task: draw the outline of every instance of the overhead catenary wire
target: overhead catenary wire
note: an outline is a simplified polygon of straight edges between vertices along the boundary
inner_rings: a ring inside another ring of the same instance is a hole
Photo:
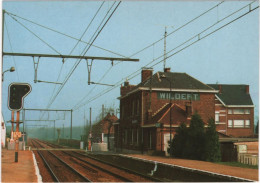
[[[7,25],[5,19],[4,21],[5,26],[7,33],[8,41],[10,45],[11,51],[13,54],[13,47],[12,46],[10,37]],[[14,63],[16,71],[16,73],[18,81],[20,81],[19,76],[18,68],[16,64],[15,58],[13,56],[13,59],[12,59]]]
[[[70,77],[78,65],[82,59],[79,59],[73,66],[69,73],[65,79],[65,80],[59,89],[56,94],[50,101],[47,106],[47,108],[49,108],[56,98],[62,89],[64,85]],[[85,50],[83,50],[81,55],[85,55],[87,51],[88,51],[91,46],[90,44],[88,48],[87,49],[87,45],[84,49]],[[104,18],[101,22],[100,25],[97,30],[98,30],[101,25],[102,25],[103,21],[106,17],[110,11],[112,7],[113,7],[115,3],[114,3],[108,11]],[[92,40],[97,31],[93,34],[93,35],[90,40]],[[95,42],[96,37],[92,42],[93,45],[94,40]],[[97,37],[99,35],[95,36]]]
[[[9,16],[13,19],[28,31],[40,40],[46,45],[50,48],[55,52],[59,54],[60,55],[62,54],[59,52],[53,47],[48,43],[41,38],[27,27],[15,18],[13,16]],[[9,15],[7,11],[6,13]]]
[[[12,13],[8,11],[9,15],[17,17],[23,20],[31,23],[38,26],[51,31],[67,37],[73,39],[77,41],[81,41],[79,42],[90,45],[90,43],[72,36],[59,31],[53,29],[35,22],[33,21],[20,16]],[[103,48],[99,46],[92,44],[92,46],[110,53],[123,57],[128,57],[126,56],[125,56],[121,54],[115,52],[105,48]],[[5,12],[7,12],[6,10]]]
[[[51,105],[54,101],[64,86],[67,82],[70,77],[76,68],[79,64],[81,60],[81,58],[78,62],[77,61],[71,71],[66,78],[63,83],[60,87],[59,89],[53,98],[51,102],[52,103],[49,103],[48,107],[52,106]],[[121,2],[120,0],[119,2],[115,8],[106,21],[97,34],[89,46],[89,48],[85,51],[83,55],[87,54],[86,53],[94,42],[99,35],[103,29],[114,13],[120,4]]]
[[[217,7],[225,1],[223,1],[221,2],[207,10],[201,14],[190,20],[184,24],[179,27],[175,30],[166,35],[167,38],[170,34],[171,35],[180,30],[194,21],[199,18],[206,14]],[[156,41],[142,49],[128,57],[130,58],[147,49],[152,46],[153,46],[154,49],[154,45],[164,39],[164,37]],[[78,103],[72,108],[74,109],[76,108],[77,110],[77,107],[81,101],[82,102],[86,97],[88,97],[91,92],[93,91],[96,86],[94,87],[81,99],[79,103]],[[99,81],[100,82],[101,82],[103,78],[107,75],[112,68],[112,65],[107,71],[101,78]],[[115,66],[119,64],[123,62],[118,62],[113,65]],[[154,61],[157,59],[153,59]]]
[[[75,49],[84,36],[87,31],[96,17],[103,5],[104,5],[105,1],[103,1],[101,5],[99,7],[95,14],[86,28],[81,36],[78,40],[74,47],[73,48],[70,52],[69,55],[73,54],[72,53]],[[61,69],[60,69],[58,77],[56,82],[58,82],[58,81],[60,78],[62,69],[63,69],[64,63],[64,61],[61,68]],[[50,98],[50,101],[48,102],[50,102],[54,95],[54,93],[56,89],[56,84],[53,90],[52,94]],[[40,117],[41,118],[44,114]]]
[[[220,27],[201,37],[179,50],[175,52],[168,56],[166,57],[169,58],[175,55],[191,46],[200,41],[213,34],[221,29],[234,22],[248,14],[260,7],[258,6],[249,11],[234,19]],[[75,109],[73,110],[76,110],[85,105],[95,100],[101,96],[113,90],[122,84],[122,79],[113,85],[116,85],[107,89],[94,96],[90,99],[86,101],[80,105]],[[132,75],[127,76],[128,80],[130,80],[134,78],[139,75],[140,75],[140,71],[142,69],[138,69],[138,70],[131,74]],[[164,59],[161,60],[150,66],[152,67],[159,64],[159,63],[163,62]],[[251,3],[236,11],[237,12],[241,11],[241,10],[255,2],[255,1]],[[204,29],[203,31],[196,35],[196,37],[202,33],[206,31]],[[153,62],[153,61],[147,64],[146,65],[146,66]],[[225,18],[220,20],[218,21],[223,21]],[[228,17],[232,16],[231,15],[231,14],[227,16]],[[235,12],[232,13],[232,14],[233,15]],[[162,54],[161,58],[163,56]],[[137,73],[138,71],[139,73]]]

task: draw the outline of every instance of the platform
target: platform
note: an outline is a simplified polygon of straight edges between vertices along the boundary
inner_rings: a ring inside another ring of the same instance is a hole
[[[223,175],[231,176],[254,181],[258,181],[258,169],[253,169],[245,168],[235,167],[224,165],[209,162],[193,160],[180,159],[164,157],[154,156],[145,155],[133,154],[127,154],[129,155],[122,155],[138,159],[142,159],[145,161],[153,161],[160,162],[165,164],[178,166],[196,170],[200,170],[204,172]]]
[[[33,158],[32,151],[27,150],[25,151],[19,151],[18,156],[18,162],[14,162],[15,158],[15,154],[14,150],[12,150],[2,149],[2,162],[1,166],[2,168],[1,177],[1,181],[4,182],[38,182],[38,178],[36,175],[36,170],[35,170]]]

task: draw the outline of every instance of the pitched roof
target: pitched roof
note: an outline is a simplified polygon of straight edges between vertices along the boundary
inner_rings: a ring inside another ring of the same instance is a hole
[[[171,85],[172,89],[184,89],[207,90],[214,91],[214,89],[198,80],[185,73],[169,72],[156,72],[152,77],[152,79],[148,79],[145,81],[144,81],[137,85],[137,87],[143,87],[162,88],[170,88],[170,84],[169,81],[171,81]],[[166,78],[161,77],[159,80],[158,75],[160,76],[164,75],[165,77]]]
[[[248,85],[241,85],[223,84],[208,84],[208,85],[217,90],[219,89],[219,85],[221,85],[221,93],[220,93],[215,94],[220,98],[225,105],[253,105],[252,98],[251,100],[250,94],[247,94],[246,91],[246,86]]]
[[[182,122],[186,123],[190,120],[187,120],[187,116],[188,117],[186,112],[185,109],[181,108],[179,105],[174,103],[171,106],[168,102],[167,104],[162,106],[159,111],[156,112],[152,117],[152,121],[155,123],[160,122],[165,124],[169,122],[170,118],[170,111],[172,115],[172,124],[178,124],[178,125],[182,123]],[[172,108],[172,111],[169,109]]]

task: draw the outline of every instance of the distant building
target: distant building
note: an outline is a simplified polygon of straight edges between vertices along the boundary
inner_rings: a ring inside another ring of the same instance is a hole
[[[6,144],[6,128],[4,119],[2,113],[1,115],[1,144],[2,148],[4,148]]]
[[[137,85],[130,85],[128,81],[124,82],[124,86],[121,86],[120,107],[120,120],[115,125],[115,144],[116,150],[153,151],[167,152],[168,142],[170,139],[170,130],[173,137],[177,128],[181,123],[185,123],[189,127],[191,115],[197,112],[202,118],[206,126],[209,119],[217,117],[220,105],[214,105],[218,103],[219,93],[219,89],[212,85],[207,85],[185,73],[170,72],[170,68],[166,68],[163,72],[158,72],[154,75],[152,69],[147,68],[142,70],[141,83]],[[218,126],[218,130],[224,134],[228,133],[235,136],[249,136],[253,135],[253,131],[248,132],[248,126],[243,126],[243,130],[239,132],[235,132],[231,129],[225,132]],[[250,117],[246,114],[248,118],[244,117],[243,119],[250,120],[250,130],[253,129],[253,107],[250,103]],[[224,86],[222,92],[227,91]],[[233,121],[239,118],[232,118]],[[237,109],[236,107],[229,109]],[[244,122],[248,125],[248,121]],[[225,123],[228,124],[228,119]],[[217,126],[219,121],[216,121]],[[231,124],[238,124],[235,122]],[[172,119],[170,124],[170,118]]]
[[[210,86],[220,91],[215,95],[215,117],[216,127],[217,131],[226,135],[234,137],[252,137],[254,134],[254,106],[249,93],[249,85],[237,85],[215,84],[207,84]]]
[[[92,142],[97,143],[101,142],[108,143],[109,148],[113,148],[114,142],[114,126],[113,124],[118,121],[118,118],[113,114],[108,113],[102,120],[92,126]]]

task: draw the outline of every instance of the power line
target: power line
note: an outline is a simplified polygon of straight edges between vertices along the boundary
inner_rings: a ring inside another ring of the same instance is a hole
[[[190,44],[172,54],[167,57],[168,58],[169,58],[175,55],[189,47],[207,37],[213,34],[221,29],[234,22],[248,14],[260,7],[258,6],[254,8],[249,10],[249,11],[234,19],[220,27],[211,32],[206,35],[202,37],[199,37],[200,34],[206,31],[204,30],[195,36],[199,38]],[[114,87],[111,87],[106,90],[103,91],[98,94],[87,101],[80,105],[75,109],[77,109],[93,101],[103,95],[113,90],[117,87],[121,85],[122,83],[121,84],[122,78],[121,81],[117,82]],[[127,77],[129,81],[130,80],[134,78],[140,74],[140,71],[142,69],[139,69]],[[228,17],[229,17],[234,14],[255,2],[255,1],[251,3],[236,11],[232,13],[226,17],[220,20],[219,22],[222,21]],[[164,59],[163,59],[150,66],[152,67],[159,64],[159,63],[163,62]],[[147,64],[146,65],[146,66],[153,62],[155,61],[153,61]],[[163,56],[162,54],[161,58]],[[212,27],[211,25],[210,27]],[[186,40],[185,42],[187,42]],[[160,58],[159,56],[158,58]],[[139,73],[137,73],[138,71]],[[207,29],[208,31],[208,28]],[[193,37],[194,39],[194,36]],[[135,74],[136,73],[138,74]],[[132,77],[129,77],[130,76]]]
[[[67,34],[61,32],[48,27],[32,21],[28,19],[22,17],[12,13],[8,12],[10,16],[11,15],[14,16],[26,21],[41,27],[45,29],[49,30],[53,32],[55,32],[62,35],[75,40],[78,41],[83,42],[81,43],[87,44],[89,45],[90,43],[79,39]],[[111,53],[119,56],[125,57],[127,57],[123,55],[107,49],[101,47],[93,44],[92,46],[97,48]],[[5,12],[7,12],[6,10]]]
[[[85,34],[96,17],[103,5],[105,1],[104,0],[96,12],[92,19],[88,25],[80,38],[77,42],[72,50],[71,50],[69,55],[73,54],[72,53],[75,49]],[[61,68],[56,82],[58,82],[59,79],[61,75],[61,71],[62,71],[64,65],[64,61]],[[53,90],[52,94],[49,101],[50,102],[54,95],[55,89],[56,91],[56,84]],[[43,114],[41,117],[42,117],[45,115]]]
[[[74,71],[80,62],[82,60],[80,59],[74,66],[68,76],[60,87],[58,91],[55,95],[52,100],[49,104],[47,108],[51,106],[51,105],[54,101],[64,86]],[[86,51],[85,51],[83,55],[85,55],[91,46],[99,35],[103,29],[114,13],[120,4],[122,2],[120,1],[115,8],[106,21],[102,27],[93,40]]]
[[[178,28],[167,35],[166,36],[166,37],[173,34],[179,30],[183,28],[197,19],[206,14],[217,7],[225,1],[223,1],[221,2],[204,12],[196,17],[192,19],[186,23],[179,27]],[[135,55],[147,49],[152,46],[153,46],[157,43],[164,39],[164,37],[160,39],[149,45],[137,52],[131,55],[130,58]],[[99,81],[100,83],[102,80],[108,73],[112,68],[111,66],[107,71],[102,77]],[[82,101],[93,91],[96,86],[91,90],[89,90],[91,91],[86,94],[88,95],[86,95],[79,101]],[[73,109],[75,108],[77,109],[80,102],[76,104],[73,108]],[[115,66],[123,62],[119,62],[113,65],[115,65]],[[156,60],[155,58],[154,62]]]
[[[5,19],[4,22],[7,33],[9,44],[10,44],[11,52],[13,52],[13,47],[12,46],[10,37],[7,25]],[[16,73],[17,75],[18,81],[20,81],[18,72],[18,68],[16,64],[15,58],[13,56],[13,59],[12,59],[14,63],[16,69]]]
[[[23,27],[36,37],[49,47],[54,51],[59,54],[60,54],[58,51],[45,41],[32,31],[19,21],[15,18],[12,16],[7,13],[9,12],[5,12],[13,19]]]
[[[179,30],[183,28],[197,19],[206,14],[217,7],[221,4],[225,2],[223,1],[221,2],[209,9],[198,16],[194,18],[186,23],[179,27],[175,30],[171,32],[167,35],[165,36],[167,37],[171,35]],[[134,56],[143,51],[149,48],[155,44],[156,44],[164,39],[164,37],[162,37],[162,38],[154,42],[140,50],[130,56],[130,57]]]

